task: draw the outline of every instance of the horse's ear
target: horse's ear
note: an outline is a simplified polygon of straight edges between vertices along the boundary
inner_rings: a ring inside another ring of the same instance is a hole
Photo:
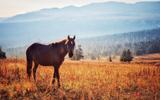
[[[75,34],[73,38],[75,41]]]
[[[70,40],[70,36],[68,34],[68,40]]]

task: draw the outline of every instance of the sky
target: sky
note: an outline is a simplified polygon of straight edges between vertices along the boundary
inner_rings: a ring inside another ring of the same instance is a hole
[[[81,6],[92,3],[99,2],[104,2],[113,1],[129,3],[133,3],[143,1],[160,1],[160,0],[0,0],[0,18],[13,16],[15,15],[24,13],[34,11],[45,8],[63,8],[63,7],[72,5],[77,6]]]

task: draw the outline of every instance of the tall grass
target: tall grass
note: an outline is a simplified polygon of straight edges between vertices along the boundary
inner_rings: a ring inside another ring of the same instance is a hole
[[[129,100],[156,100],[160,99],[160,68],[150,64],[139,64],[133,63],[129,64],[117,63],[102,62],[84,61],[78,61],[76,62],[68,61],[63,64],[60,69],[61,83],[61,88],[58,89],[56,83],[53,87],[51,83],[53,72],[53,67],[44,67],[40,66],[37,71],[37,80],[35,83],[33,80],[29,81],[26,76],[26,66],[25,61],[21,60],[16,61],[15,59],[10,59],[6,60],[1,60],[0,63],[0,99],[38,99],[48,99],[46,100],[53,99],[64,100],[68,99],[79,100],[124,100],[122,99]]]

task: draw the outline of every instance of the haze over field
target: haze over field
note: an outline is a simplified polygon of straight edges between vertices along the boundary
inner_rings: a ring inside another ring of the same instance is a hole
[[[140,2],[132,4],[129,4],[117,2],[105,2],[103,3],[94,3],[79,7],[73,6],[69,6],[62,8],[58,8],[42,9],[38,11],[28,12],[30,13],[21,14],[1,20],[0,25],[0,35],[1,33],[0,41],[0,45],[5,46],[7,45],[8,47],[18,45],[16,46],[21,46],[31,43],[29,42],[38,41],[47,42],[52,41],[56,39],[60,39],[69,34],[74,35],[75,35],[79,38],[90,37],[102,35],[129,32],[141,30],[148,29],[158,28],[160,25],[160,2]]]

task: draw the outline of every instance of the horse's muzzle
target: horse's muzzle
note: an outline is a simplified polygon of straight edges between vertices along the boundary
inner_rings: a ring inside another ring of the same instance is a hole
[[[71,51],[69,54],[70,59],[73,55],[73,53]]]

